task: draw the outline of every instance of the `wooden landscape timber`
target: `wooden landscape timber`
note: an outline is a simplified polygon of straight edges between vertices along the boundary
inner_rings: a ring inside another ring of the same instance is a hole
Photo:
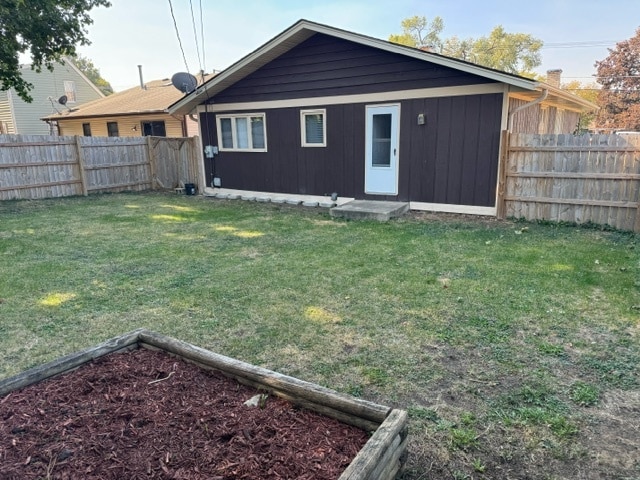
[[[162,351],[181,358],[204,368],[215,370],[242,383],[283,398],[295,404],[345,423],[359,427],[372,433],[371,437],[339,478],[339,480],[391,480],[395,478],[405,461],[407,443],[408,417],[406,411],[391,408],[342,394],[326,388],[208,351],[202,348],[144,329],[139,329],[111,339],[101,344],[60,358],[7,379],[0,381],[0,398],[11,392],[70,371],[105,355],[142,348]]]

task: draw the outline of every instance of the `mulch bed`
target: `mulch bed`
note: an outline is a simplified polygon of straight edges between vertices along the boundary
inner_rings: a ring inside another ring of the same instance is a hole
[[[205,479],[212,480],[251,479],[337,479],[369,439],[364,431],[310,411],[298,408],[276,396],[269,396],[261,407],[247,407],[243,403],[259,392],[213,371],[208,371],[164,353],[141,348],[130,352],[110,355],[94,361],[74,371],[11,393],[0,399],[0,479],[55,479],[64,480],[87,479]]]

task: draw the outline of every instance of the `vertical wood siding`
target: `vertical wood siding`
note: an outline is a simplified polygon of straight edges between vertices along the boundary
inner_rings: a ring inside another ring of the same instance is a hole
[[[454,69],[321,34],[316,34],[310,38],[220,93],[211,101],[217,103],[246,102],[327,96],[385,92],[409,89],[454,86],[489,83],[494,81]]]
[[[580,114],[574,111],[564,110],[554,106],[543,105],[534,105],[519,112],[514,115],[512,133],[549,134],[571,134],[575,132],[580,118]],[[514,98],[509,99],[509,110],[513,111],[518,107],[529,102]]]
[[[494,207],[502,105],[502,94],[488,94],[411,100],[401,100],[399,167],[399,196],[376,196],[364,194],[365,138],[365,104],[326,105],[327,146],[323,148],[303,148],[300,141],[300,111],[305,108],[286,108],[265,110],[268,152],[220,152],[215,161],[216,174],[222,179],[222,187],[247,190],[317,195],[324,195],[336,192],[345,197],[368,198]],[[216,146],[215,114],[201,114],[201,122],[210,133],[202,140]],[[211,183],[213,165],[211,161],[205,161],[207,184]],[[427,120],[426,125],[417,125],[418,113],[425,113]]]

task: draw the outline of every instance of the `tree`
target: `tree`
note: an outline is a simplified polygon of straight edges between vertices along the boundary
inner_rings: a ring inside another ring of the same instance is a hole
[[[525,76],[533,76],[533,69],[541,64],[540,50],[544,42],[528,34],[520,33],[507,33],[500,24],[492,30],[489,35],[477,38],[461,39],[455,36],[442,40],[440,35],[445,25],[440,17],[435,17],[433,22],[429,23],[425,17],[415,16],[402,21],[403,34],[391,35],[389,41],[418,48],[429,47],[434,52],[471,62],[487,67]]]
[[[99,69],[95,66],[91,60],[81,55],[77,55],[73,60],[73,62],[80,71],[95,85],[99,88],[104,95],[109,95],[113,93],[113,89],[108,81],[105,80],[101,75]]]
[[[577,80],[573,80],[570,82],[562,84],[561,88],[592,103],[597,104],[599,92],[600,90],[597,84],[594,83],[584,84]],[[596,114],[594,111],[589,113],[581,114],[580,117],[577,130],[581,132],[587,131],[595,120]]]
[[[636,32],[634,37],[616,44],[615,49],[609,49],[609,57],[595,63],[597,71],[598,82],[602,85],[598,98],[598,103],[601,108],[595,122],[599,128],[615,130],[629,130],[640,131],[640,27]]]
[[[28,92],[34,87],[22,78],[20,71],[19,55],[30,51],[32,62],[31,68],[38,72],[44,67],[52,71],[56,61],[61,61],[64,55],[75,56],[76,46],[90,44],[85,27],[93,22],[87,13],[95,6],[111,6],[110,0],[0,0],[0,90],[7,90],[13,87],[21,98],[28,102],[33,101]]]
[[[389,41],[417,48],[423,48],[438,51],[442,48],[442,44],[440,35],[444,27],[444,23],[441,17],[437,16],[430,22],[423,16],[413,16],[402,21],[401,26],[403,30],[403,34],[393,34],[389,36]]]

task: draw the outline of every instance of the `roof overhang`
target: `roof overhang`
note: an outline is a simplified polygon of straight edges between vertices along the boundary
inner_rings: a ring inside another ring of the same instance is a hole
[[[595,104],[569,92],[544,83],[540,83],[539,87],[534,91],[514,89],[510,90],[510,97],[516,98],[527,101],[531,101],[539,97],[542,90],[548,90],[548,96],[542,104],[561,108],[567,110],[584,113],[597,111],[600,107]]]
[[[187,114],[197,106],[288,51],[317,33],[324,34],[372,47],[448,67],[510,85],[522,91],[534,91],[539,87],[540,82],[526,78],[492,69],[449,57],[398,44],[304,20],[301,20],[240,60],[223,71],[191,93],[179,100],[169,107],[169,113]]]
[[[81,114],[75,115],[56,114],[40,118],[40,120],[47,121],[58,121],[67,120],[71,121],[76,120],[82,120],[95,118],[118,117],[140,116],[159,115],[172,115],[166,110],[147,110],[145,111],[131,112],[107,113],[84,115]]]

